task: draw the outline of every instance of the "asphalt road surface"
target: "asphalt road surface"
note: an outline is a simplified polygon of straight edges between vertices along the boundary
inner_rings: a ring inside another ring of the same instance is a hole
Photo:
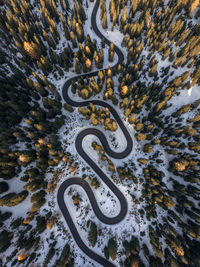
[[[78,102],[73,101],[69,96],[68,93],[71,84],[73,80],[76,81],[78,77],[90,77],[99,75],[97,71],[77,76],[67,80],[63,87],[63,97],[66,102],[71,105],[75,107],[86,106],[90,103],[108,108],[117,122],[123,133],[125,137],[127,142],[127,146],[125,150],[118,153],[112,150],[109,145],[106,137],[103,132],[97,129],[93,128],[88,128],[80,132],[77,136],[75,142],[75,146],[78,153],[97,174],[100,178],[110,189],[116,196],[120,203],[120,210],[117,216],[113,217],[108,217],[103,214],[100,209],[98,205],[93,192],[89,184],[84,180],[78,177],[69,178],[63,182],[60,186],[58,190],[57,197],[58,204],[67,223],[72,235],[80,249],[89,257],[103,266],[108,267],[115,267],[115,265],[101,256],[94,252],[84,243],[79,234],[68,210],[64,200],[65,192],[68,187],[72,185],[80,185],[85,191],[89,199],[94,212],[97,218],[104,223],[110,225],[116,224],[123,220],[127,213],[127,203],[126,199],[122,193],[96,164],[85,152],[82,147],[83,139],[86,135],[92,134],[98,137],[105,151],[109,156],[114,158],[121,159],[129,155],[132,150],[133,144],[132,139],[118,114],[112,106],[103,101],[97,100],[93,100]],[[91,20],[92,27],[98,37],[100,38],[104,37],[106,44],[110,45],[110,41],[105,37],[102,34],[99,30],[96,23],[96,15],[98,10],[99,4],[99,0],[96,0],[96,2],[92,13]],[[114,49],[118,56],[118,62],[112,68],[116,67],[119,64],[124,60],[123,54],[119,48],[115,45]]]

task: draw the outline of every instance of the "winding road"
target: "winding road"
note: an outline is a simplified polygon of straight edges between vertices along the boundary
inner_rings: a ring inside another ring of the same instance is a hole
[[[117,216],[113,217],[108,217],[103,214],[100,209],[98,205],[93,192],[89,184],[84,180],[78,177],[73,177],[66,180],[61,184],[58,190],[57,197],[58,204],[66,221],[74,239],[81,250],[89,257],[103,266],[108,267],[115,267],[115,265],[101,256],[91,250],[84,242],[81,238],[78,232],[70,214],[65,203],[64,198],[65,192],[68,187],[72,185],[80,185],[85,191],[89,199],[92,206],[94,212],[97,218],[104,223],[111,225],[116,224],[123,220],[126,215],[127,211],[127,203],[126,199],[122,193],[96,164],[85,152],[82,145],[84,136],[92,134],[98,137],[106,153],[110,156],[117,159],[121,159],[129,155],[132,150],[133,142],[131,137],[128,131],[124,125],[118,114],[112,106],[103,101],[97,100],[92,100],[81,102],[76,102],[72,100],[69,96],[69,89],[72,81],[76,81],[78,77],[90,77],[99,75],[97,71],[77,76],[67,80],[63,87],[63,97],[66,102],[71,105],[75,107],[86,106],[90,103],[108,108],[117,122],[123,133],[127,141],[127,145],[126,149],[122,152],[118,153],[112,150],[109,145],[106,136],[100,130],[93,128],[88,128],[80,132],[77,136],[75,142],[75,146],[78,153],[87,163],[98,175],[101,179],[110,189],[117,197],[120,203],[120,211]],[[102,35],[97,26],[96,21],[96,15],[98,10],[99,4],[99,0],[96,1],[92,14],[91,18],[91,22],[93,29],[98,37],[100,38],[104,37],[106,44],[110,45],[110,41]],[[124,60],[124,56],[120,49],[116,46],[113,47],[118,56],[118,62],[112,68],[116,67],[120,63]]]

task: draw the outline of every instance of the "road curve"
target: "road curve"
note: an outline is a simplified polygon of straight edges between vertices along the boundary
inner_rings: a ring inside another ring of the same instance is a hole
[[[116,152],[111,149],[105,136],[102,132],[97,129],[93,128],[89,128],[82,131],[77,135],[75,142],[75,146],[78,153],[87,163],[99,176],[116,196],[120,203],[120,212],[114,217],[108,217],[103,214],[100,209],[98,205],[93,192],[90,186],[87,182],[82,179],[78,177],[73,177],[66,180],[61,184],[58,190],[57,197],[58,204],[67,223],[69,227],[73,237],[81,250],[89,257],[103,266],[108,267],[115,267],[115,265],[96,253],[91,250],[82,240],[78,232],[69,212],[65,203],[64,198],[65,192],[68,187],[72,185],[80,185],[85,191],[89,199],[94,212],[98,219],[104,223],[110,225],[118,223],[126,216],[127,210],[127,203],[126,199],[119,189],[112,182],[105,174],[96,164],[85,152],[82,145],[83,139],[86,135],[92,134],[98,137],[106,153],[110,156],[114,158],[121,159],[129,155],[132,150],[133,144],[132,140],[129,133],[123,123],[118,114],[113,107],[103,101],[97,100],[84,101],[80,102],[76,102],[69,97],[69,89],[72,81],[76,81],[78,77],[90,77],[98,75],[98,71],[97,71],[77,76],[67,80],[63,87],[62,91],[64,100],[69,104],[75,107],[86,106],[90,103],[101,106],[109,108],[110,113],[111,113],[121,129],[125,137],[127,142],[127,146],[125,150],[119,153]],[[97,26],[96,21],[96,15],[98,10],[99,4],[99,0],[96,1],[92,14],[91,18],[91,22],[93,29],[99,38],[104,37],[105,43],[109,45],[110,41],[102,35]],[[113,47],[118,56],[118,61],[112,68],[116,67],[120,63],[124,60],[124,56],[120,49],[116,46]]]

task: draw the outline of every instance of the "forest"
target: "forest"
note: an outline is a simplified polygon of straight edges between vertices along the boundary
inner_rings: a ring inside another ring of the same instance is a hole
[[[59,190],[66,180],[79,177],[80,181],[69,186],[63,198],[74,225],[86,246],[108,264],[102,266],[142,267],[200,267],[200,81],[200,0],[29,0],[0,0],[0,205],[0,266],[57,267],[101,266],[100,259],[96,261],[81,249],[67,220],[58,198]],[[107,224],[97,216],[89,194],[94,195],[99,209],[108,217],[117,217],[123,202],[127,210],[123,217],[115,224],[111,222]],[[108,183],[100,176],[100,171],[109,179]],[[98,172],[90,165],[90,161],[101,170]],[[120,201],[119,194],[124,194]]]

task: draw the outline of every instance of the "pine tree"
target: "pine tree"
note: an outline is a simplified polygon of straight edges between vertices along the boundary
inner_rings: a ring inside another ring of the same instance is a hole
[[[34,59],[38,59],[39,58],[41,53],[40,52],[38,49],[36,44],[32,42],[33,43],[25,42],[24,43],[24,49],[30,57]]]
[[[126,5],[125,5],[122,12],[121,20],[122,26],[124,25],[127,19],[127,9]],[[115,18],[115,20],[116,20],[116,19]]]
[[[35,82],[33,82],[33,86],[38,93],[39,91],[39,93],[42,97],[46,97],[48,94],[48,93],[39,83]]]
[[[42,197],[43,199],[46,194],[47,193],[43,190],[41,190],[31,196],[31,202],[33,202],[31,203],[38,202]]]
[[[2,181],[4,182],[0,182],[0,194],[4,193],[4,192],[8,191],[9,187],[9,186],[6,182]]]
[[[74,32],[72,30],[70,33],[70,38],[72,42],[73,48],[77,48],[77,44]]]
[[[109,54],[109,61],[112,62],[114,58],[114,43],[112,42],[110,43]]]
[[[40,208],[44,205],[46,201],[45,198],[43,198],[43,197],[39,199],[33,203],[31,210],[31,212],[38,212]]]
[[[92,67],[92,61],[88,58],[87,58],[83,66],[85,66],[86,70],[85,68],[86,71],[83,72],[87,72],[91,71]]]
[[[117,245],[116,241],[112,238],[110,240],[109,238],[108,245],[108,251],[109,255],[113,261],[116,259],[117,253]]]
[[[78,42],[81,43],[84,41],[84,34],[83,27],[78,23],[76,23],[76,31]]]
[[[69,259],[70,255],[70,248],[69,244],[66,244],[63,249],[61,253],[60,257],[57,264],[59,264],[56,266],[61,267],[65,267],[65,266]]]
[[[28,191],[23,191],[17,194],[15,193],[9,193],[0,198],[0,206],[4,206],[3,205],[10,207],[17,205],[23,201],[27,196],[28,195]]]
[[[80,74],[81,72],[81,65],[78,58],[76,58],[75,66],[75,70],[77,74]]]
[[[88,239],[90,243],[90,244],[93,248],[96,244],[97,240],[97,227],[95,223],[94,222],[90,222],[90,229],[88,235]]]
[[[2,230],[0,234],[0,248],[3,253],[5,247],[6,250],[10,245],[10,242],[13,237],[13,233],[11,232],[5,231],[7,230]]]
[[[149,74],[150,77],[155,76],[157,72],[157,63],[153,65]]]
[[[104,12],[103,19],[103,25],[102,23],[103,29],[107,29],[107,16],[106,12]]]
[[[192,82],[191,86],[193,86],[195,83],[200,84],[200,67],[197,67],[191,75]]]
[[[198,6],[199,4],[199,0],[192,0],[194,1],[190,1],[188,11],[189,15],[191,15]]]
[[[73,112],[73,110],[72,106],[66,103],[65,102],[64,107],[65,109],[70,112]]]
[[[104,37],[102,37],[101,42],[101,47],[104,48],[105,48],[105,41]]]

